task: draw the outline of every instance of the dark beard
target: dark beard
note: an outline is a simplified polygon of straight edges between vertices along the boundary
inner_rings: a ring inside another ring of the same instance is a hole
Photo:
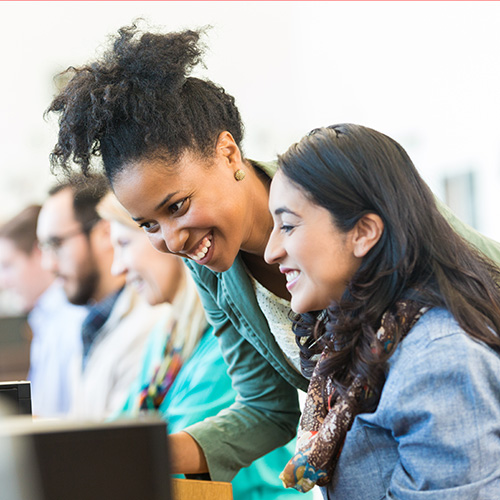
[[[97,269],[93,269],[92,271],[82,278],[76,291],[72,295],[68,297],[69,302],[75,305],[86,305],[91,300],[94,295],[98,285],[99,279],[99,274]]]

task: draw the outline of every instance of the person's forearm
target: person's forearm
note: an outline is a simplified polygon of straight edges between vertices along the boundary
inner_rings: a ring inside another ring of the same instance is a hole
[[[208,465],[202,449],[194,439],[187,432],[179,432],[168,436],[171,460],[172,473],[181,474],[199,474],[208,472]]]

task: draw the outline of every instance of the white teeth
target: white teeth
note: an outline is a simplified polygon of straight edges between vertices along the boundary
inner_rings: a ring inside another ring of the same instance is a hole
[[[200,247],[197,252],[193,255],[191,257],[196,261],[202,259],[207,254],[209,249],[211,245],[211,241],[209,237],[205,237],[202,242]]]
[[[293,271],[286,274],[286,278],[287,282],[293,281],[295,279],[300,275],[299,271]]]

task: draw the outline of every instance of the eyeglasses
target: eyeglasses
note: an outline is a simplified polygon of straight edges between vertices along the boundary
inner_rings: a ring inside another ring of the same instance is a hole
[[[38,247],[44,252],[52,252],[56,254],[59,252],[65,242],[70,239],[80,234],[88,234],[92,229],[96,223],[100,219],[96,219],[87,224],[86,227],[80,227],[73,231],[69,232],[64,235],[50,237],[47,241],[38,241]]]

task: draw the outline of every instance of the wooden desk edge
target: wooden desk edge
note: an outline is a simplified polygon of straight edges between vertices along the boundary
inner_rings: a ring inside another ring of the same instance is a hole
[[[205,481],[186,479],[173,478],[172,483],[173,496],[174,500],[233,500],[231,483],[211,481]]]

